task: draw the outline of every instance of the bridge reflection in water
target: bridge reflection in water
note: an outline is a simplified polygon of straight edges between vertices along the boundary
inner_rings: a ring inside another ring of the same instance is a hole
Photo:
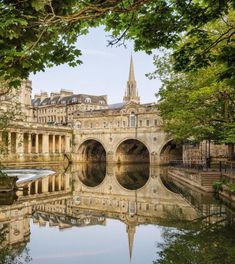
[[[26,182],[20,183],[17,200],[15,195],[10,199],[11,203],[0,205],[0,223],[2,227],[1,235],[7,234],[1,247],[1,252],[6,252],[6,256],[27,245],[33,250],[33,244],[29,243],[30,233],[30,219],[33,219],[33,223],[46,228],[57,226],[61,231],[72,227],[99,226],[107,226],[107,220],[112,219],[120,221],[126,225],[126,232],[130,256],[141,254],[148,259],[147,253],[135,251],[134,240],[137,226],[149,224],[180,228],[184,228],[185,223],[202,217],[206,223],[221,221],[227,210],[225,206],[217,203],[210,197],[203,198],[203,195],[178,185],[171,184],[166,178],[166,169],[159,167],[150,167],[144,164],[120,165],[115,166],[96,163],[92,164],[74,164],[65,170],[58,168],[56,174]],[[32,241],[38,235],[31,232]],[[94,232],[92,238],[88,235],[87,239],[96,239]],[[114,263],[107,258],[104,263]],[[128,263],[128,259],[124,259],[122,263]],[[141,245],[146,242],[142,237]],[[49,239],[54,243],[53,235]],[[121,237],[122,227],[118,232]],[[154,259],[155,252],[150,254]],[[116,243],[112,240],[107,243]],[[140,248],[137,243],[135,248]],[[31,263],[47,263],[45,262],[36,262]],[[61,240],[65,239],[62,234]]]

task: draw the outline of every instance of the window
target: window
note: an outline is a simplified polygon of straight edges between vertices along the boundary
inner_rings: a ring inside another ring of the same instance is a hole
[[[77,98],[75,97],[73,98],[72,99],[72,103],[76,103],[77,102]]]
[[[85,97],[85,103],[91,103],[91,98],[87,97],[86,99]]]
[[[136,125],[136,117],[135,113],[132,112],[130,115],[129,120],[129,126],[131,127],[135,127]]]
[[[158,125],[158,120],[154,120],[155,127],[156,126]]]
[[[142,120],[139,121],[139,126],[142,127]]]
[[[125,127],[125,121],[123,121],[123,127]]]
[[[149,120],[146,120],[146,126],[149,126]]]
[[[104,105],[105,103],[105,101],[104,100],[100,100],[99,103],[99,104]]]

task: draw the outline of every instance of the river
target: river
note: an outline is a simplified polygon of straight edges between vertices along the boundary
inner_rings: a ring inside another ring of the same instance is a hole
[[[162,264],[207,263],[235,263],[235,238],[234,209],[223,203],[211,194],[205,194],[175,181],[167,176],[167,167],[151,167],[146,164],[113,165],[95,164],[74,164],[68,167],[60,165],[43,167],[17,168],[8,170],[8,174],[20,176],[17,192],[2,193],[0,199],[0,263],[65,264],[85,263],[90,264],[96,263],[119,264],[131,263],[136,264],[157,263]]]

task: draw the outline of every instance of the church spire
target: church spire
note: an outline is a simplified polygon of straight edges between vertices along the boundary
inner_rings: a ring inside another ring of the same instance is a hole
[[[132,102],[139,103],[140,101],[140,99],[138,95],[136,84],[134,70],[134,65],[132,56],[131,55],[130,65],[129,74],[129,78],[127,82],[127,86],[124,98],[123,97],[123,101],[127,103]]]
[[[129,77],[128,81],[131,82],[135,82],[134,68],[133,59],[132,55],[131,54],[130,66],[129,73]]]
[[[127,225],[128,241],[129,249],[130,261],[132,257],[133,244],[134,242],[134,237],[136,229],[136,227],[131,225]]]

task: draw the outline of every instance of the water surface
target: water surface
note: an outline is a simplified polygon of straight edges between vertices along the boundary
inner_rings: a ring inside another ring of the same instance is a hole
[[[136,264],[143,263],[235,263],[235,241],[234,216],[233,209],[226,206],[211,195],[206,195],[167,178],[166,168],[156,167],[141,164],[118,166],[99,164],[75,164],[69,168],[57,167],[46,169],[51,170],[56,170],[56,174],[44,175],[19,183],[20,190],[15,193],[3,194],[4,202],[7,198],[8,204],[2,202],[0,209],[0,222],[1,238],[0,263],[29,263],[35,264],[96,263],[132,263]],[[24,174],[24,169],[19,173]]]

